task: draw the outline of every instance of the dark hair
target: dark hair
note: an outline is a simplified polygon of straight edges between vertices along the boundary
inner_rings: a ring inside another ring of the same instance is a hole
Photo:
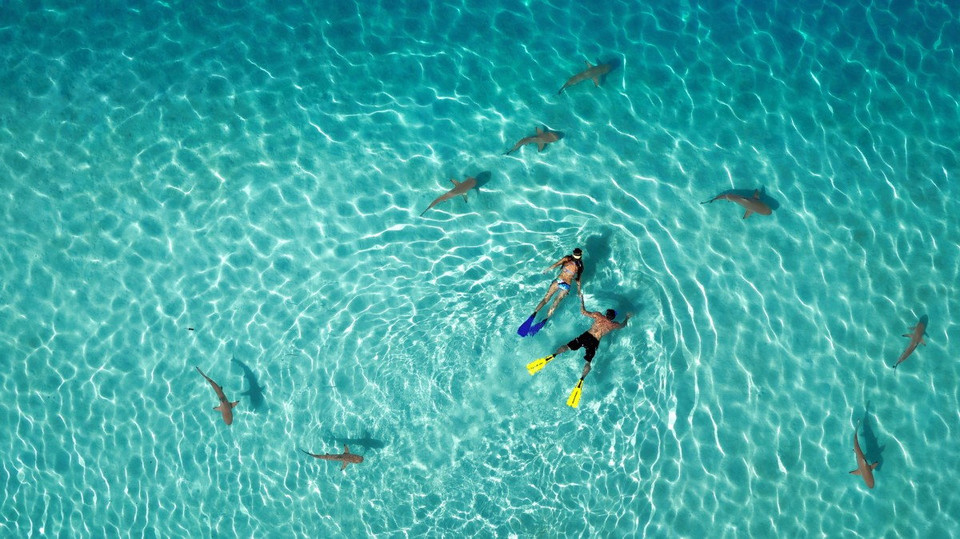
[[[614,320],[617,314],[615,310],[613,309],[607,309],[605,315],[609,320]]]
[[[582,250],[579,248],[575,248],[572,253],[573,253],[574,256],[582,256]]]

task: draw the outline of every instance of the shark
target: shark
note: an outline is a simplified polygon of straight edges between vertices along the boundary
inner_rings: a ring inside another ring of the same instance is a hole
[[[861,475],[867,487],[871,489],[874,488],[875,482],[873,474],[873,470],[878,466],[878,461],[871,464],[868,463],[859,445],[857,437],[857,430],[855,430],[854,437],[854,452],[856,456],[857,468],[849,473],[856,475]]]
[[[909,357],[919,344],[927,345],[926,344],[923,338],[926,333],[926,330],[928,319],[927,315],[923,315],[912,329],[912,333],[908,333],[901,335],[904,337],[909,337],[910,341],[905,349],[893,366],[894,369]]]
[[[543,150],[547,144],[555,142],[563,138],[563,134],[559,132],[541,129],[540,127],[536,127],[536,135],[530,136],[523,138],[516,143],[514,147],[504,153],[504,155],[508,155],[527,144],[536,144],[540,153]]]
[[[341,470],[344,470],[348,464],[357,464],[361,463],[365,460],[362,456],[350,453],[348,445],[344,445],[344,452],[341,454],[316,454],[310,453],[302,449],[299,450],[308,455],[317,459],[326,460],[337,461],[341,462]]]
[[[748,218],[751,214],[756,213],[763,215],[770,215],[772,211],[769,205],[768,205],[760,199],[761,190],[755,190],[753,196],[749,198],[730,192],[721,194],[708,201],[701,202],[701,204],[707,204],[717,200],[729,200],[743,206],[746,210],[742,219]]]
[[[232,362],[237,364],[242,370],[250,388],[240,394],[249,396],[251,409],[258,410],[263,407],[265,401],[263,391],[266,387],[260,385],[253,371],[244,363],[233,357]]]
[[[238,401],[231,402],[225,395],[222,388],[200,370],[198,366],[196,369],[213,387],[217,395],[220,402],[220,405],[214,408],[214,410],[220,411],[226,424],[231,425],[233,421],[233,414],[232,409],[240,402]]]
[[[600,86],[600,78],[608,73],[612,70],[614,63],[608,63],[605,64],[598,61],[598,65],[592,65],[589,61],[585,61],[587,68],[583,71],[573,76],[565,82],[558,92],[558,96],[567,88],[589,79],[594,81],[596,86]]]
[[[465,181],[459,182],[455,179],[451,178],[450,180],[455,186],[450,190],[434,200],[420,215],[421,217],[430,209],[439,203],[457,196],[462,195],[466,201],[467,199],[467,193],[472,189],[477,188],[477,179],[473,177],[467,177]]]

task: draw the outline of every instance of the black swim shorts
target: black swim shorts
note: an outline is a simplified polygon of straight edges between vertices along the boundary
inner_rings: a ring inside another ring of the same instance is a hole
[[[581,347],[585,349],[584,361],[591,362],[600,342],[592,335],[588,332],[584,332],[583,334],[568,343],[567,346],[572,350],[579,350]]]

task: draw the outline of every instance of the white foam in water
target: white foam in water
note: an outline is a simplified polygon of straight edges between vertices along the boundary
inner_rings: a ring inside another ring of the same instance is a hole
[[[956,330],[959,221],[951,217],[957,167],[956,14],[945,4],[824,4],[816,7],[680,0],[679,4],[593,3],[332,3],[320,9],[229,2],[34,10],[13,4],[0,11],[6,91],[0,94],[0,222],[0,340],[6,361],[0,408],[0,531],[14,537],[189,536],[739,537],[846,536],[948,537],[960,535],[955,463],[958,365],[950,345]],[[532,378],[523,367],[588,329],[574,295],[534,338],[515,334],[556,275],[541,271],[577,246],[584,249],[586,307],[635,313],[628,326],[603,339],[576,410],[564,405],[584,365],[581,352],[561,355]],[[731,190],[749,198],[758,189],[773,213],[742,219],[743,207],[727,200],[699,204]],[[852,436],[859,423],[858,440],[868,460],[879,460],[872,491],[855,475]],[[556,93],[588,61],[616,64],[598,88],[590,79]],[[214,409],[218,397],[193,367],[199,366],[238,404],[230,427]],[[927,314],[927,341],[895,370],[890,368],[909,341],[901,337]],[[565,135],[540,152],[532,145],[501,155],[540,125]],[[478,192],[444,201],[419,218],[431,201],[467,177],[486,178]],[[346,468],[299,452],[341,454],[346,446],[365,461]]]

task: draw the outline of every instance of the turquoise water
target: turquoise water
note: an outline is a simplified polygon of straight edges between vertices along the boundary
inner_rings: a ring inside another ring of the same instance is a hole
[[[960,367],[950,346],[957,333],[960,222],[956,213],[960,121],[957,7],[945,2],[679,2],[480,2],[328,3],[284,6],[241,2],[110,4],[0,2],[3,84],[0,100],[0,277],[0,381],[0,535],[12,537],[461,537],[947,537],[960,535]],[[635,312],[627,328],[603,339],[577,410],[564,404],[583,367],[578,353],[561,356],[532,379],[523,367],[589,326],[569,298],[540,335],[522,340],[515,332],[548,287],[543,269],[576,246],[584,248],[586,306]],[[720,192],[762,188],[774,214],[741,220],[742,208],[726,201],[699,205]],[[480,193],[447,201],[417,217],[450,182],[490,172]],[[598,58],[619,64],[598,89],[589,80],[556,95],[565,80]],[[851,437],[860,421],[860,443],[871,460],[881,459],[872,491],[856,476]],[[199,366],[239,403],[229,428],[213,410],[218,400],[193,366]],[[908,342],[899,336],[928,314],[928,341],[895,371],[890,368]],[[533,145],[501,155],[540,124],[565,134],[540,154]],[[297,452],[340,453],[343,438],[366,460],[345,470]],[[237,359],[265,389],[260,405],[242,394],[250,383]]]

